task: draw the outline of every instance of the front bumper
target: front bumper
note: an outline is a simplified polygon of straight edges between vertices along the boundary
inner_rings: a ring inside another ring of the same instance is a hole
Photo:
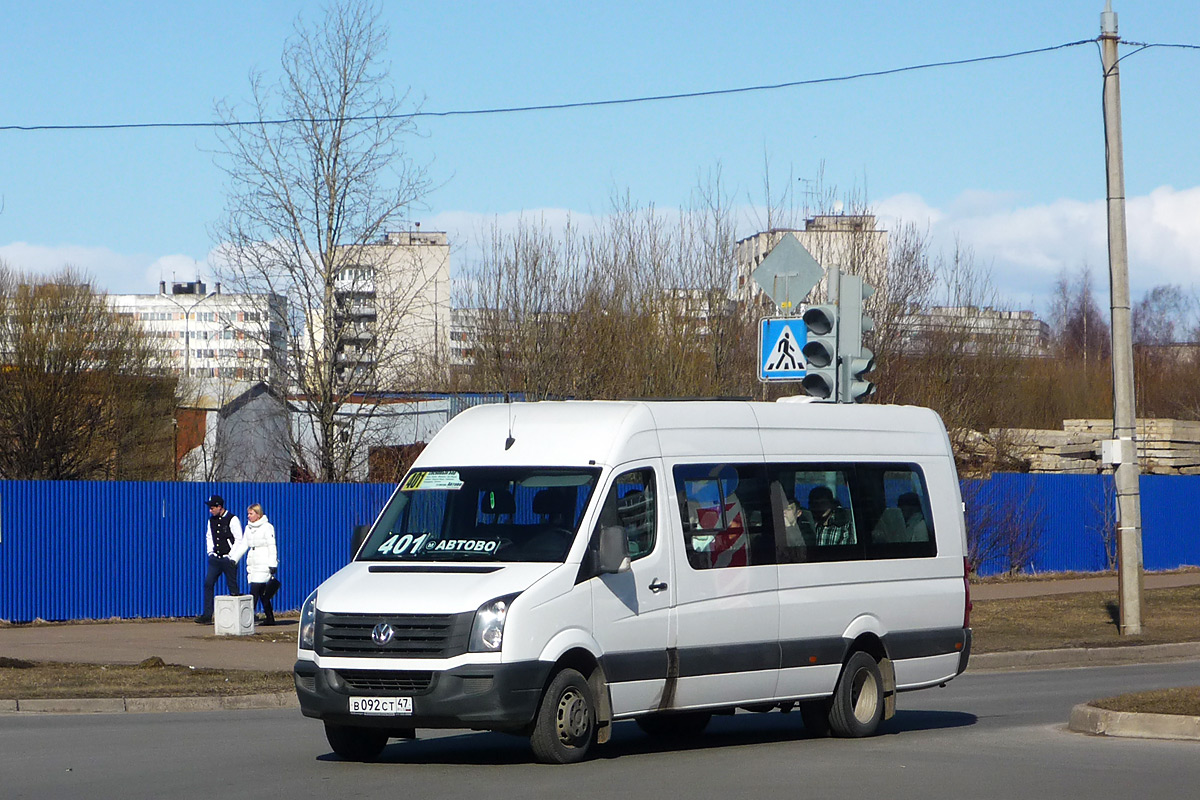
[[[372,671],[366,669],[349,671],[319,667],[310,660],[298,660],[293,669],[298,699],[303,715],[343,725],[401,730],[417,728],[467,728],[485,730],[521,730],[532,724],[552,663],[535,661],[503,664],[465,666],[432,674],[427,686],[411,690],[382,691],[353,687],[342,674],[352,672],[360,677]],[[413,702],[413,715],[350,715],[349,697],[411,695]],[[409,673],[377,671],[381,677],[405,678]]]

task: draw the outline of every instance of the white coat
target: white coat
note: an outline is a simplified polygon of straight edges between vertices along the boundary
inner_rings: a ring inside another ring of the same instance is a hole
[[[278,566],[277,549],[274,528],[265,514],[256,521],[247,523],[244,530],[242,545],[247,548],[246,565],[249,583],[265,583],[271,578],[270,569]]]

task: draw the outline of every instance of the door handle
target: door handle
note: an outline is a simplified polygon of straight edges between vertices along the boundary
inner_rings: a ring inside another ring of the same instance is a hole
[[[660,581],[656,578],[648,587],[651,592],[656,594],[667,589],[669,584]]]

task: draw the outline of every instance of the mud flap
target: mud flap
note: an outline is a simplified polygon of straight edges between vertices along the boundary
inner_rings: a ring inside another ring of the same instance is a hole
[[[596,742],[601,745],[609,740],[612,728],[612,707],[608,684],[602,669],[598,665],[587,678],[596,706]]]
[[[883,686],[884,700],[882,720],[892,719],[896,712],[896,683],[893,663],[890,658],[882,658],[878,665],[880,670]]]

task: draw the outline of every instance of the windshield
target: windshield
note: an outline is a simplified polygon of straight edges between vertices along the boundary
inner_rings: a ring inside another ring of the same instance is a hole
[[[389,503],[358,556],[359,561],[455,561],[562,562],[567,555],[601,470],[597,469],[474,467],[411,471]]]

